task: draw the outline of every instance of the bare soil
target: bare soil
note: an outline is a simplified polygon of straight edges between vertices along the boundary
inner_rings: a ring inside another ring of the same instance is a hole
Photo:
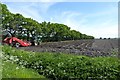
[[[106,40],[108,39],[103,40],[99,39],[97,41],[97,39],[95,40],[81,40],[69,41],[53,42],[47,42],[41,43],[41,44],[37,46],[21,47],[19,49],[27,50],[27,51],[42,52],[48,52],[63,53],[70,54],[81,55],[85,55],[93,57],[98,56],[111,56],[112,54],[112,50],[117,49],[118,49],[118,40],[116,39],[110,39]]]

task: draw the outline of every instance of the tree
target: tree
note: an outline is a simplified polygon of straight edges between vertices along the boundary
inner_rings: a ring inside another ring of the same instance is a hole
[[[71,30],[67,25],[63,24],[55,23],[47,22],[45,21],[40,23],[35,20],[34,20],[31,18],[25,18],[20,14],[19,13],[15,14],[12,13],[8,10],[6,5],[0,3],[0,4],[2,7],[2,17],[0,17],[1,18],[3,22],[2,23],[3,29],[8,31],[12,34],[16,34],[13,36],[19,37],[17,38],[25,39],[29,41],[33,42],[35,41],[40,42],[40,40],[45,41],[57,41],[72,40],[88,39],[94,39],[94,37],[92,36],[88,36],[90,35],[83,34],[78,31],[74,30]]]

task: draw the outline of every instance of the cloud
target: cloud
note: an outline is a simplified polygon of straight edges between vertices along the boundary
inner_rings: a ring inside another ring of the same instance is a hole
[[[56,2],[40,2],[38,6],[36,7],[39,7],[42,12],[46,13],[48,10],[52,5],[56,4]]]
[[[110,37],[115,38],[113,37],[118,37],[118,28],[117,24],[109,24],[111,23],[106,24],[102,24],[98,23],[99,24],[95,23],[97,24],[91,25],[88,26],[92,26],[94,27],[89,27],[84,25],[81,29],[80,31],[83,33],[89,34],[95,36],[96,38],[103,37]],[[105,21],[105,23],[106,23],[106,22]]]
[[[87,34],[89,34],[95,36],[96,38],[103,37],[114,37],[112,38],[117,37],[118,37],[118,19],[117,8],[113,8],[109,9],[105,11],[101,12],[97,12],[93,14],[89,14],[84,17],[84,19],[87,21],[81,26],[81,30],[80,28],[79,31],[84,32]]]
[[[31,8],[30,9],[30,5],[28,6],[18,6],[15,8],[12,7],[14,6],[8,6],[8,10],[9,8],[10,12],[15,13],[19,13],[23,15],[24,17],[28,18],[32,18],[37,20],[40,21],[41,17],[39,14],[39,12]],[[13,2],[13,4],[14,4],[14,3]]]
[[[56,2],[38,2],[40,3],[32,2],[20,2],[22,3],[14,2],[8,2],[9,5],[7,5],[9,10],[11,11],[9,12],[15,13],[19,13],[23,15],[24,17],[29,18],[33,18],[33,19],[38,21],[39,22],[43,22],[41,21],[45,20],[43,16],[42,15],[46,14],[48,10],[52,5],[56,4]]]
[[[79,31],[82,33],[89,35],[92,35],[97,38],[102,37],[110,37],[115,38],[113,37],[118,37],[118,28],[117,24],[118,25],[117,13],[117,9],[116,7],[114,8],[110,8],[112,9],[105,10],[90,14],[85,14],[81,12],[69,11],[62,12],[62,13],[55,16],[55,18],[51,18],[52,20],[52,22],[56,22],[61,23],[68,25],[72,29]]]

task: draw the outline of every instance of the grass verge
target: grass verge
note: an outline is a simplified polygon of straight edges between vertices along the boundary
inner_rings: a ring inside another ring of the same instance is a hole
[[[10,61],[3,61],[2,66],[3,64],[2,78],[38,78],[42,79],[46,77],[43,76],[38,74],[38,73],[31,69],[26,69],[25,67],[17,65],[18,64],[13,63]]]

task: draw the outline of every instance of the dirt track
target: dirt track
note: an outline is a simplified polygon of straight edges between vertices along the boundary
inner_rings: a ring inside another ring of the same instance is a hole
[[[108,40],[85,40],[69,41],[55,42],[41,43],[41,44],[37,46],[23,47],[19,48],[22,49],[29,51],[40,52],[53,52],[60,53],[60,52],[64,53],[73,54],[80,55],[95,56],[110,56],[111,54],[111,50],[119,48],[118,47],[118,40],[116,39],[112,39]]]

